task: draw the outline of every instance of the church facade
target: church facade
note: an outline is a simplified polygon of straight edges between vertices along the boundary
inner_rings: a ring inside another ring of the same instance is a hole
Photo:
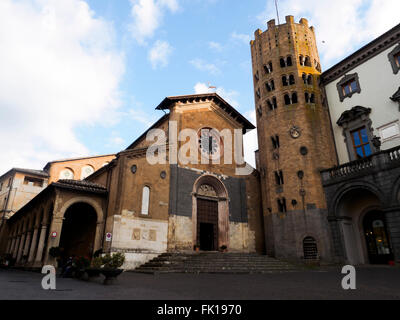
[[[253,125],[220,97],[216,94],[168,97],[156,108],[169,111],[148,130],[125,150],[117,154],[115,159],[82,181],[60,180],[51,184],[8,220],[9,232],[7,251],[12,253],[18,264],[28,266],[38,266],[55,262],[48,250],[53,247],[63,247],[65,256],[90,256],[101,247],[106,252],[124,252],[126,256],[125,268],[131,269],[166,251],[185,252],[199,250],[215,251],[223,249],[232,252],[253,252],[264,253],[264,236],[258,173],[244,162],[232,161],[235,156],[228,153],[233,150],[229,143],[242,145],[242,132],[254,129]],[[159,136],[154,141],[148,140],[153,133]],[[241,169],[247,169],[245,176],[241,173]]]
[[[243,161],[243,134],[256,127],[215,93],[167,97],[156,108],[165,114],[126,149],[80,180],[73,180],[65,169],[41,189],[39,193],[6,221],[6,235],[1,240],[5,252],[11,254],[19,266],[34,267],[57,263],[49,253],[52,247],[63,248],[63,256],[84,256],[89,258],[100,249],[104,252],[125,252],[126,258],[125,269],[133,269],[164,252],[222,251],[265,254],[286,260],[331,262],[356,264],[400,262],[400,131],[399,126],[400,24],[322,74],[314,28],[303,18],[297,24],[292,16],[287,16],[285,24],[277,25],[270,19],[267,31],[257,30],[250,44],[254,82],[254,93],[259,149],[256,153],[256,170]]]

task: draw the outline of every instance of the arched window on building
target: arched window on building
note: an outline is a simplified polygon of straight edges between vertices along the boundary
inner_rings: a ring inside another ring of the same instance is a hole
[[[312,237],[307,237],[303,239],[303,245],[304,259],[307,260],[317,260],[318,258],[318,251],[317,244],[316,240]]]
[[[306,56],[304,64],[306,66],[311,67],[311,60],[309,56]]]
[[[277,98],[275,97],[274,96],[272,100],[273,108],[276,109],[277,109],[278,105],[277,104]]]
[[[294,75],[291,74],[289,77],[289,85],[294,85],[295,83],[295,79]]]
[[[74,178],[74,173],[71,168],[67,168],[63,169],[60,173],[59,178],[61,181],[62,179],[67,180],[73,180]]]
[[[288,76],[284,75],[282,77],[282,85],[284,86],[288,86],[289,84],[287,78],[287,77]]]
[[[310,75],[308,75],[307,79],[307,83],[308,85],[312,85],[313,83],[313,77],[310,73]]]
[[[148,215],[149,213],[149,205],[150,193],[150,189],[148,186],[144,186],[143,188],[142,195],[142,201],[141,214],[144,215]]]
[[[294,104],[298,103],[298,99],[297,94],[295,91],[292,95],[292,104]]]
[[[288,67],[293,65],[292,61],[292,57],[290,56],[288,56],[286,60],[286,66],[288,66]]]
[[[85,165],[87,166],[82,167],[81,172],[81,180],[83,180],[89,176],[95,172],[93,171],[95,171],[93,167],[89,165]]]
[[[302,75],[302,77],[304,84],[307,84],[307,76],[304,72]]]
[[[299,57],[299,64],[302,66],[304,66],[304,57],[305,56],[301,55]]]
[[[284,58],[280,58],[280,64],[281,68],[285,68],[286,67],[286,63]]]
[[[290,105],[291,104],[291,100],[289,95],[287,94],[286,93],[284,97],[285,105]]]

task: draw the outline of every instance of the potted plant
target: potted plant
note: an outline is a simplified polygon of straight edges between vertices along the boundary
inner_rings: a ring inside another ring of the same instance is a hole
[[[99,277],[101,272],[101,269],[103,265],[103,261],[102,257],[97,257],[93,258],[89,267],[85,269],[88,276],[88,279]]]
[[[123,269],[119,269],[123,264],[125,261],[125,255],[122,253],[118,252],[111,255],[110,254],[106,254],[106,255],[102,257],[103,268],[101,268],[101,272],[105,277],[104,284],[106,285],[113,284],[118,276],[123,272]]]
[[[83,277],[85,273],[85,271],[90,265],[90,260],[85,257],[76,257],[73,259],[73,263],[72,265],[74,270],[73,272],[73,276],[79,279]]]

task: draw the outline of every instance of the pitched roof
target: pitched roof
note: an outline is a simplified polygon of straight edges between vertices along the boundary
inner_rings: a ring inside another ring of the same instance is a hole
[[[82,157],[70,158],[62,159],[51,161],[46,164],[44,168],[44,170],[47,170],[50,165],[54,163],[62,162],[73,161],[87,159],[98,158],[102,157],[115,156],[115,154],[105,154],[107,155],[102,155],[88,156]]]
[[[0,180],[7,175],[13,172],[17,172],[24,173],[41,177],[48,178],[49,176],[48,172],[42,170],[38,170],[22,168],[12,168],[4,174],[0,176]]]
[[[187,95],[167,97],[157,106],[156,110],[162,110],[169,109],[172,103],[180,101],[183,102],[187,102],[187,101],[191,102],[211,100],[219,107],[226,112],[235,120],[240,123],[244,127],[242,128],[250,130],[255,129],[255,126],[240,113],[221,97],[216,93],[207,93],[205,94],[201,94]]]
[[[52,186],[61,188],[70,189],[81,191],[86,191],[94,193],[101,193],[99,194],[107,193],[107,188],[102,185],[84,180],[59,180],[56,182],[52,183]]]

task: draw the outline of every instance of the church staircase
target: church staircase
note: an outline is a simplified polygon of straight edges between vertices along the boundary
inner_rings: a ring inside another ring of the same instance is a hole
[[[245,273],[243,274],[258,273],[285,272],[295,271],[301,269],[301,267],[263,255],[248,253],[232,253],[210,252],[201,252],[197,253],[164,253],[135,269],[134,272],[147,273],[153,274],[158,273]]]

